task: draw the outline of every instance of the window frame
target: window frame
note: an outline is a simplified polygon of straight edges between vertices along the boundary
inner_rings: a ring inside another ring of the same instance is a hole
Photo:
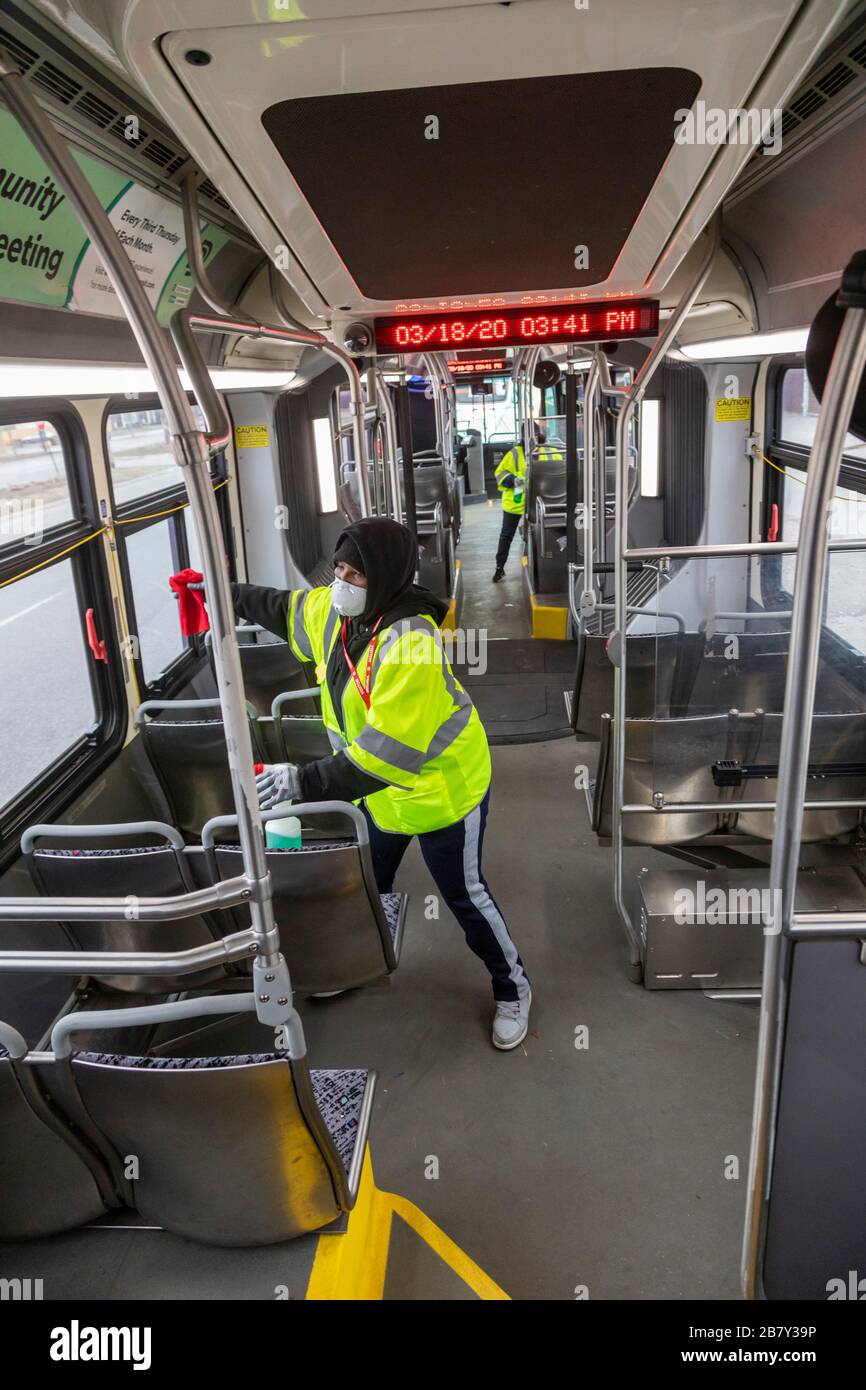
[[[189,566],[189,534],[187,528],[194,523],[184,515],[189,512],[187,491],[183,479],[168,486],[118,504],[115,496],[109,445],[108,423],[111,416],[134,411],[163,410],[162,404],[157,395],[147,395],[131,401],[126,397],[111,397],[106,402],[101,419],[101,432],[112,515],[116,524],[115,542],[129,630],[134,636],[139,633],[126,539],[152,526],[168,523],[172,550],[177,555],[179,570]],[[197,674],[206,659],[203,635],[180,639],[182,646],[177,656],[154,680],[146,681],[140,650],[132,653],[132,661],[141,698],[170,699]],[[235,559],[229,539],[232,531],[228,500],[222,488],[216,496],[224,552],[228,557],[231,577],[235,575]],[[228,479],[228,466],[224,450],[210,460],[210,472],[213,486]],[[191,405],[197,404],[192,392],[186,396]],[[166,511],[164,516],[151,515]]]
[[[5,805],[0,806],[0,872],[19,855],[18,841],[22,830],[34,821],[55,819],[119,752],[126,734],[128,711],[122,662],[104,547],[95,540],[57,558],[55,564],[71,561],[74,592],[79,612],[81,638],[92,690],[96,722],[56,760],[38,773]],[[0,427],[42,419],[53,426],[62,442],[70,497],[77,516],[48,528],[38,546],[9,545],[0,548],[0,582],[35,567],[51,569],[41,563],[106,525],[99,513],[86,430],[81,417],[72,405],[57,398],[15,398],[0,402]],[[106,645],[107,662],[93,660],[88,644],[85,620],[86,609],[93,608],[97,632]]]
[[[773,503],[777,504],[780,524],[779,540],[784,540],[784,495],[786,476],[779,469],[794,468],[807,475],[812,448],[781,439],[783,387],[785,373],[793,369],[805,371],[805,356],[800,353],[780,355],[771,361],[767,374],[764,439],[764,452],[769,463],[763,460],[761,538],[765,537],[770,524]],[[790,607],[794,594],[782,585],[782,555],[773,557],[775,563],[761,565],[761,595],[763,603],[770,608]],[[866,495],[866,463],[847,457],[843,454],[837,485]],[[825,633],[832,641],[834,651],[849,653],[855,649],[825,623]],[[825,590],[825,621],[828,590]]]

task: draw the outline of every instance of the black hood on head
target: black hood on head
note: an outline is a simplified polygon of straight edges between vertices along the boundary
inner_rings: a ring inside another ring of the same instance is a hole
[[[406,527],[389,518],[367,518],[351,524],[340,533],[335,548],[337,554],[347,543],[359,553],[367,583],[367,601],[359,622],[370,627],[381,615],[389,620],[419,614],[430,614],[439,624],[448,610],[448,605],[427,589],[414,584],[414,577],[418,564],[417,540]]]
[[[347,648],[352,659],[356,660],[369,641],[371,629],[380,617],[384,626],[410,616],[431,616],[439,626],[448,611],[448,604],[425,587],[416,585],[413,580],[418,564],[417,540],[406,527],[389,518],[365,518],[346,527],[337,538],[335,552],[339,553],[346,541],[359,552],[364,574],[368,581],[366,606],[361,616],[350,619],[347,625]],[[335,709],[340,710],[339,697],[348,675],[341,642],[337,640],[329,658],[326,678]]]

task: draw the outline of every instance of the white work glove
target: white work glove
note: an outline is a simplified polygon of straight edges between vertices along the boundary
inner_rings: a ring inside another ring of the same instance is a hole
[[[263,764],[256,776],[256,786],[260,809],[269,810],[283,802],[296,801],[301,798],[301,792],[298,766],[290,763],[271,765]]]

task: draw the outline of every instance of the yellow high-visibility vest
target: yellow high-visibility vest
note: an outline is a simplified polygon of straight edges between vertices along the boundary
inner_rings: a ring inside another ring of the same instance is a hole
[[[522,515],[525,509],[526,462],[523,447],[518,444],[501,459],[495,470],[495,475],[502,497],[503,510],[512,514]],[[563,457],[562,453],[548,446],[544,445],[539,447],[538,458],[543,461],[561,461]],[[504,475],[513,475],[518,483],[517,487],[506,485],[498,480]]]
[[[323,718],[334,753],[341,751],[362,770],[383,781],[383,789],[364,798],[374,821],[381,829],[410,835],[443,828],[465,817],[483,798],[490,783],[491,763],[486,733],[470,698],[452,673],[435,620],[427,615],[401,619],[378,631],[369,684],[369,709],[351,676],[346,682],[336,711],[324,678],[321,696]],[[287,636],[295,655],[322,670],[340,636],[341,617],[333,610],[329,586],[291,593]],[[370,644],[355,661],[358,675],[365,685]]]

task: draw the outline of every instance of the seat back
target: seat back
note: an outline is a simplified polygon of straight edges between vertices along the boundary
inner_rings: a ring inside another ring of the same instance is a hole
[[[178,896],[193,889],[183,856],[183,839],[175,828],[158,822],[137,822],[132,824],[73,826],[43,824],[29,828],[21,839],[22,853],[28,856],[32,877],[43,896],[63,898],[126,898],[129,904],[128,920],[123,922],[81,921],[63,923],[70,939],[77,949],[94,952],[153,952],[185,950],[209,943],[222,934],[211,919],[202,915],[155,922],[137,920],[135,909],[136,898]],[[165,993],[178,987],[179,977],[121,975],[100,977],[104,986],[128,992]],[[197,985],[226,976],[223,967],[214,967],[185,978]],[[161,845],[109,846],[112,840],[157,837],[164,841]],[[37,847],[39,842],[51,839],[55,848]]]
[[[866,714],[840,713],[813,715],[809,760],[818,769],[827,768],[820,778],[808,778],[806,785],[806,800],[824,800],[866,800],[866,775],[833,776],[833,765],[845,763],[866,764]],[[861,819],[861,812],[856,806],[849,808],[804,811],[801,837],[803,842],[820,842],[853,832]],[[750,750],[750,761],[778,767],[781,745],[782,713],[764,714],[760,712],[752,716],[754,722],[753,755]],[[739,831],[763,840],[773,840],[773,818],[772,814],[743,812],[738,815],[736,824]],[[744,782],[743,799],[775,802],[779,785],[775,776]]]
[[[527,473],[527,498],[528,514],[532,516],[532,509],[535,499],[540,496],[549,502],[564,502],[566,498],[566,464],[564,454],[559,450],[554,450],[549,446],[542,446],[540,452],[533,451],[529,461]],[[551,457],[551,453],[560,453],[560,458]]]
[[[267,715],[276,696],[285,691],[306,689],[309,684],[307,673],[287,642],[256,626],[238,626],[236,630],[245,694],[258,715]],[[308,706],[304,704],[297,712],[315,714],[315,702],[311,699]],[[205,644],[212,664],[212,645],[210,631],[205,636]]]
[[[215,816],[229,812],[234,804],[223,722],[219,714],[220,700],[145,702],[136,710],[136,722],[169,806],[173,823],[187,841],[196,841],[203,823]],[[254,756],[260,757],[255,720],[250,719]]]
[[[66,1231],[103,1216],[107,1208],[94,1177],[78,1152],[48,1122],[50,1115],[39,1090],[36,1070],[26,1059],[27,1046],[23,1038],[5,1024],[0,1024],[0,1240],[11,1241],[37,1238]]]
[[[430,459],[427,464],[418,464],[413,470],[414,476],[416,508],[420,511],[433,509],[438,502],[442,504],[446,526],[451,524],[451,494],[444,464],[440,461]]]
[[[374,1079],[368,1071],[311,1072],[304,1054],[303,1035],[296,1015],[289,1056],[272,1052],[217,1056],[138,1056],[93,1052],[70,1054],[76,1030],[150,1022],[155,1024],[229,1013],[254,1013],[257,1001],[250,993],[216,998],[189,999],[145,1008],[74,1015],[60,1020],[51,1035],[58,1070],[69,1066],[74,1088],[115,1166],[129,1153],[138,1158],[137,1174],[130,1183],[133,1205],[146,1220],[184,1237],[222,1246],[269,1245],[323,1228],[353,1206],[366,1142]]]
[[[301,848],[267,849],[266,858],[272,882],[273,906],[283,951],[296,989],[314,993],[360,986],[393,971],[399,961],[406,902],[403,894],[378,895],[370,854],[368,831],[363,815],[348,803],[324,802],[294,806],[292,811],[309,823],[342,821],[353,833],[352,840],[317,840],[307,836]],[[217,843],[219,835],[236,831],[236,817],[219,817],[202,830],[202,849],[209,858],[216,881],[237,877],[242,855],[238,845]],[[266,822],[285,813],[265,812]]]

